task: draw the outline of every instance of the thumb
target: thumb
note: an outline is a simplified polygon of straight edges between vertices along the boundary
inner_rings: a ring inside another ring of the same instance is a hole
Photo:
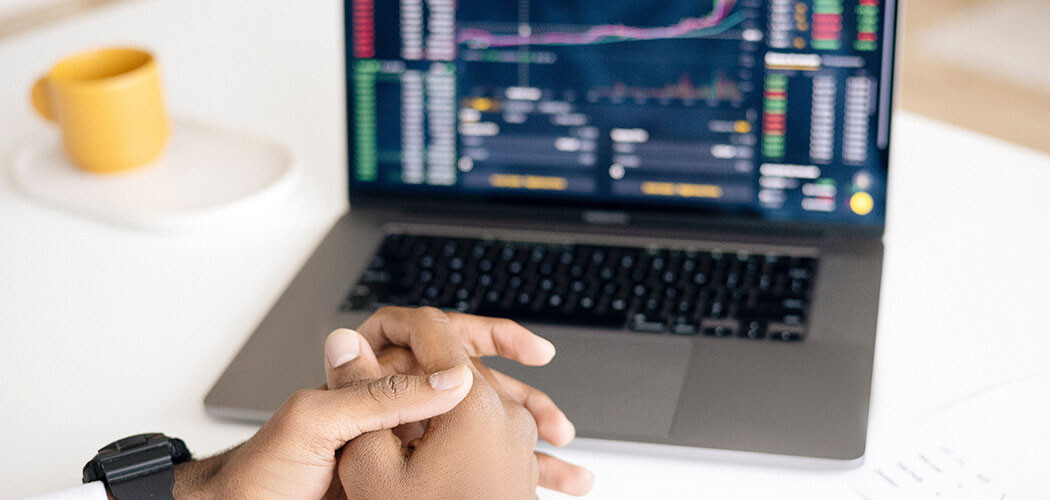
[[[424,420],[450,411],[469,393],[473,382],[473,373],[468,366],[462,365],[451,369],[423,376],[397,374],[377,379],[360,381],[332,390],[307,390],[296,394],[285,405],[289,420],[298,423],[294,426],[314,436],[304,436],[308,442],[315,443],[327,450],[334,451],[364,433],[394,428],[402,424]]]

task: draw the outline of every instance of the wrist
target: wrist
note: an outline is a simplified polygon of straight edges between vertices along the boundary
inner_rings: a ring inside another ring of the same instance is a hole
[[[175,500],[214,500],[220,498],[217,492],[216,478],[223,461],[222,455],[202,460],[195,460],[179,464],[174,466],[174,477],[173,496]]]

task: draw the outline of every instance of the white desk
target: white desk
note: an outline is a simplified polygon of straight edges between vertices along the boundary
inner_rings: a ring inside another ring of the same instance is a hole
[[[56,132],[34,116],[26,98],[30,83],[61,55],[90,46],[132,42],[159,52],[173,112],[273,137],[295,150],[306,169],[296,199],[238,227],[217,233],[161,235],[122,230],[37,206],[11,190],[7,176],[0,175],[0,495],[9,499],[78,483],[81,465],[104,443],[129,434],[156,430],[183,437],[199,455],[217,452],[251,436],[254,428],[212,420],[203,413],[202,397],[344,208],[345,165],[341,1],[292,2],[275,0],[157,0],[112,8],[0,43],[0,157],[5,174],[17,145]],[[899,426],[911,426],[931,410],[989,385],[1046,369],[1050,340],[1044,321],[1050,298],[1050,195],[1050,157],[901,112],[896,124],[889,227],[868,455],[876,458]],[[595,469],[598,481],[592,498],[854,498],[843,472],[800,471],[569,448],[561,455]]]

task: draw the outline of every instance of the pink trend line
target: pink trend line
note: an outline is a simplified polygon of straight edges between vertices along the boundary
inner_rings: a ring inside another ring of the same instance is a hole
[[[711,14],[703,18],[688,18],[675,25],[656,28],[641,28],[622,25],[607,25],[597,26],[583,33],[553,32],[530,36],[510,35],[496,35],[484,30],[474,29],[465,29],[460,31],[457,38],[458,43],[479,42],[491,47],[506,47],[528,45],[584,45],[593,43],[604,38],[616,37],[634,40],[647,40],[675,38],[696,30],[714,27],[725,20],[735,0],[715,0],[715,5]]]

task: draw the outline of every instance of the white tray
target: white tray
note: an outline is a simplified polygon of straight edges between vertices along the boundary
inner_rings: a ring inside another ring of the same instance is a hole
[[[97,218],[114,224],[152,230],[197,230],[226,225],[245,218],[281,201],[291,195],[297,176],[293,156],[281,146],[268,140],[184,119],[175,119],[173,125],[171,141],[161,159],[145,167],[118,174],[92,174],[75,167],[67,158],[58,139],[44,140],[25,146],[16,153],[11,171],[14,183],[24,194],[37,201],[75,214]]]

